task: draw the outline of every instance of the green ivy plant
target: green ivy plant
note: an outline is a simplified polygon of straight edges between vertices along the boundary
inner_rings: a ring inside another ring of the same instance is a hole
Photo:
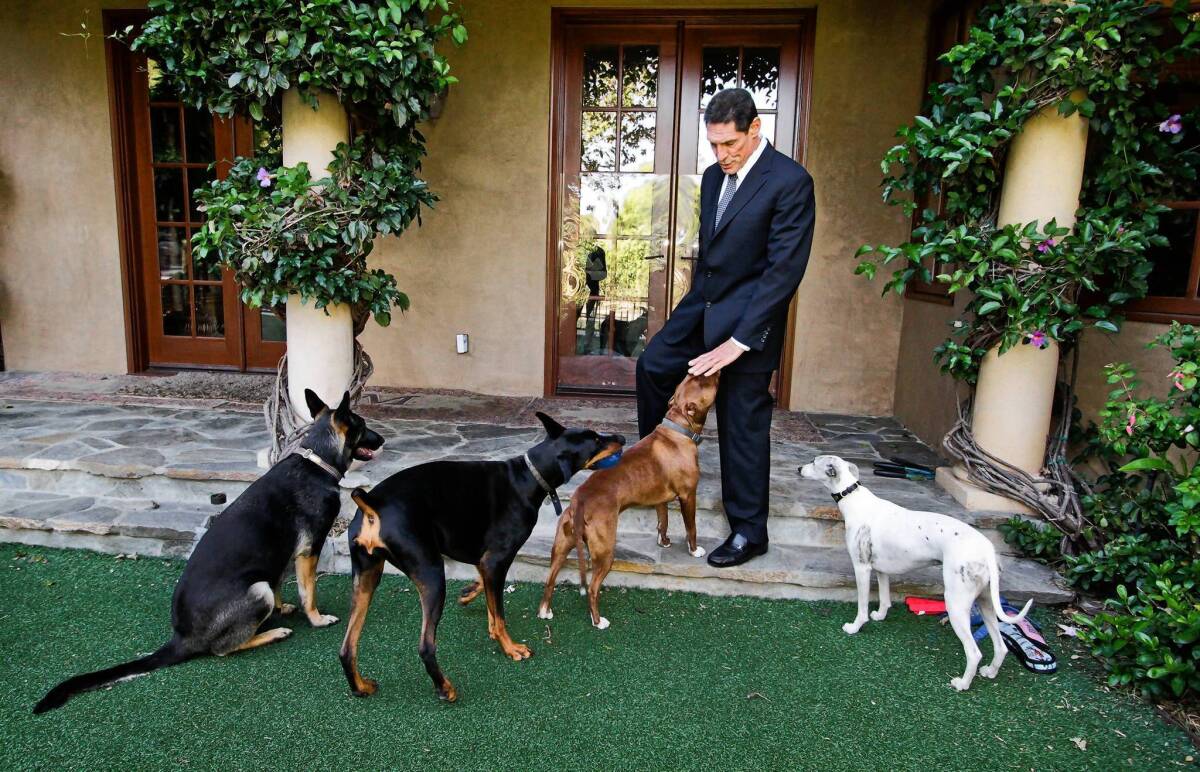
[[[869,256],[855,271],[872,279],[880,267],[893,269],[883,291],[901,293],[913,281],[935,282],[971,297],[952,334],[934,353],[944,373],[973,384],[983,355],[998,343],[1001,353],[1020,343],[1044,346],[1051,340],[1070,345],[1087,326],[1116,333],[1122,321],[1118,310],[1128,300],[1144,296],[1152,266],[1146,255],[1148,248],[1167,244],[1158,232],[1163,200],[1196,197],[1197,170],[1200,166],[1200,111],[1174,116],[1158,97],[1160,86],[1171,79],[1166,66],[1180,58],[1200,53],[1200,29],[1183,2],[1170,9],[1136,0],[1103,0],[1071,3],[1025,1],[998,3],[983,10],[967,41],[940,56],[951,69],[949,79],[930,87],[926,113],[896,132],[901,141],[883,157],[883,199],[917,220],[908,241],[897,245],[863,245],[856,256]],[[1006,149],[1032,117],[1052,105],[1064,117],[1077,113],[1089,120],[1088,152],[1079,210],[1072,230],[1052,221],[1000,225],[997,220]],[[941,207],[921,206],[921,202],[941,200]]]
[[[127,29],[133,49],[145,51],[158,61],[164,79],[187,103],[223,116],[248,115],[256,121],[278,119],[281,91],[294,88],[303,101],[315,108],[331,93],[350,114],[355,138],[336,147],[329,175],[314,179],[305,165],[283,168],[277,146],[261,148],[254,158],[238,159],[226,178],[194,193],[207,222],[192,238],[195,259],[233,270],[242,286],[242,300],[252,306],[278,307],[293,292],[321,307],[344,302],[372,312],[379,325],[388,325],[392,307],[407,308],[409,301],[388,272],[366,266],[375,237],[402,232],[438,199],[418,176],[426,146],[416,124],[429,117],[430,107],[456,79],[436,45],[448,37],[461,46],[468,33],[447,0],[390,0],[376,4],[325,0],[150,0],[151,18],[136,35]]]

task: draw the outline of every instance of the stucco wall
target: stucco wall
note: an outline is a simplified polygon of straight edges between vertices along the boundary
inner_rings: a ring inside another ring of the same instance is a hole
[[[551,4],[548,0],[466,1],[463,6],[471,32],[470,43],[451,57],[461,83],[453,89],[441,119],[426,128],[430,153],[424,173],[443,200],[421,228],[379,244],[372,260],[395,273],[414,305],[388,329],[369,326],[364,342],[374,355],[377,383],[397,386],[452,387],[507,394],[540,394],[544,375],[545,249]],[[5,73],[4,132],[0,137],[0,200],[6,212],[0,226],[0,317],[10,369],[126,370],[107,90],[99,5],[58,2],[7,4],[0,27],[0,65]],[[812,261],[800,295],[792,395],[793,408],[874,413],[890,413],[900,329],[900,302],[879,299],[875,288],[851,275],[852,252],[860,243],[898,238],[904,226],[897,213],[879,205],[877,159],[891,143],[893,131],[918,105],[926,14],[924,4],[831,0],[817,4],[816,41],[807,165],[815,176],[819,212]],[[664,0],[659,7],[791,7],[797,3],[748,0],[715,4]],[[455,332],[471,333],[472,352],[462,357],[453,351]],[[94,35],[88,42],[64,35],[86,21]],[[562,3],[646,8],[646,2]]]
[[[933,351],[951,332],[950,324],[956,316],[955,307],[906,298],[903,302],[904,314],[899,360],[895,384],[895,415],[918,436],[939,450],[941,438],[957,418],[957,400],[954,380],[941,374],[933,359]],[[966,302],[960,298],[955,301],[960,309]]]
[[[895,393],[895,415],[925,441],[938,448],[942,438],[956,419],[955,385],[952,379],[939,373],[932,359],[932,351],[947,335],[955,314],[950,307],[906,299]],[[1143,396],[1163,396],[1170,385],[1167,376],[1171,369],[1171,359],[1162,347],[1147,351],[1146,344],[1167,330],[1170,325],[1128,321],[1118,336],[1093,330],[1084,334],[1080,344],[1078,378],[1076,386],[1077,406],[1082,412],[1084,425],[1095,419],[1113,387],[1106,383],[1102,368],[1109,363],[1130,362],[1137,368]],[[966,302],[959,298],[958,308]]]
[[[25,2],[5,0],[0,7],[0,193],[0,317],[6,365],[9,369],[126,372],[126,351],[106,75],[100,4],[81,2]],[[69,37],[59,33],[81,33],[86,22],[91,38]]]
[[[427,131],[430,153],[425,174],[444,200],[419,229],[380,246],[375,255],[413,298],[413,308],[386,330],[369,328],[364,341],[376,355],[377,380],[415,386],[452,386],[496,393],[533,394],[542,391],[544,368],[545,248],[551,3],[544,0],[514,0],[504,3],[469,0],[464,4],[471,42],[451,59],[461,83],[452,90],[442,117]],[[890,413],[900,327],[899,301],[878,299],[878,290],[852,274],[853,252],[862,242],[899,238],[906,227],[898,213],[878,204],[878,159],[893,142],[892,131],[919,107],[926,21],[924,4],[833,0],[817,4],[816,40],[807,165],[815,177],[818,213],[812,260],[800,293],[791,400],[792,409]],[[758,1],[717,3],[659,2],[658,7],[793,7],[795,3]],[[470,332],[473,353],[461,357],[454,352],[454,333]],[[556,5],[647,7],[641,2],[570,2]]]

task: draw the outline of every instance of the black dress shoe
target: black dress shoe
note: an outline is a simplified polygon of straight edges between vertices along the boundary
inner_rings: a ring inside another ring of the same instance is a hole
[[[707,562],[714,567],[731,567],[740,565],[755,557],[766,553],[768,548],[767,541],[760,544],[751,543],[743,534],[732,534],[724,543],[713,551],[708,557]]]

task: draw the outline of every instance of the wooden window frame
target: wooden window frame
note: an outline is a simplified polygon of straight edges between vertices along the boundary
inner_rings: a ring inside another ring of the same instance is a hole
[[[551,8],[551,37],[548,182],[547,189],[546,260],[543,394],[547,397],[557,396],[555,377],[558,348],[557,296],[559,292],[558,247],[559,224],[556,220],[560,190],[566,144],[566,99],[568,64],[566,60],[566,31],[568,27],[591,25],[630,27],[669,24],[676,25],[677,55],[682,55],[685,32],[689,26],[707,25],[720,26],[734,23],[749,26],[799,25],[800,56],[793,157],[802,165],[806,159],[813,73],[816,9],[760,10],[656,10],[625,8],[556,8]],[[794,297],[787,316],[787,334],[780,360],[776,407],[786,410],[790,407],[796,302]],[[680,116],[683,69],[680,65],[676,74],[674,115]],[[622,396],[606,392],[600,396],[618,399]],[[684,140],[677,136],[671,140],[676,144]]]
[[[1193,240],[1187,285],[1183,296],[1149,296],[1129,302],[1125,307],[1125,316],[1128,320],[1167,324],[1176,321],[1189,324],[1200,324],[1200,200],[1163,202],[1164,205],[1177,210],[1195,210],[1197,219],[1197,226]]]

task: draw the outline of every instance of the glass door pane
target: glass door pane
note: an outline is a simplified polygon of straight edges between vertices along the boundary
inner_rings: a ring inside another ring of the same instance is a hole
[[[569,390],[632,391],[636,358],[666,318],[668,290],[668,248],[670,243],[672,122],[674,82],[674,29],[659,28],[618,35],[594,29],[573,39],[568,49],[567,117],[564,134],[564,164],[560,196],[559,287],[557,339],[557,387]]]

